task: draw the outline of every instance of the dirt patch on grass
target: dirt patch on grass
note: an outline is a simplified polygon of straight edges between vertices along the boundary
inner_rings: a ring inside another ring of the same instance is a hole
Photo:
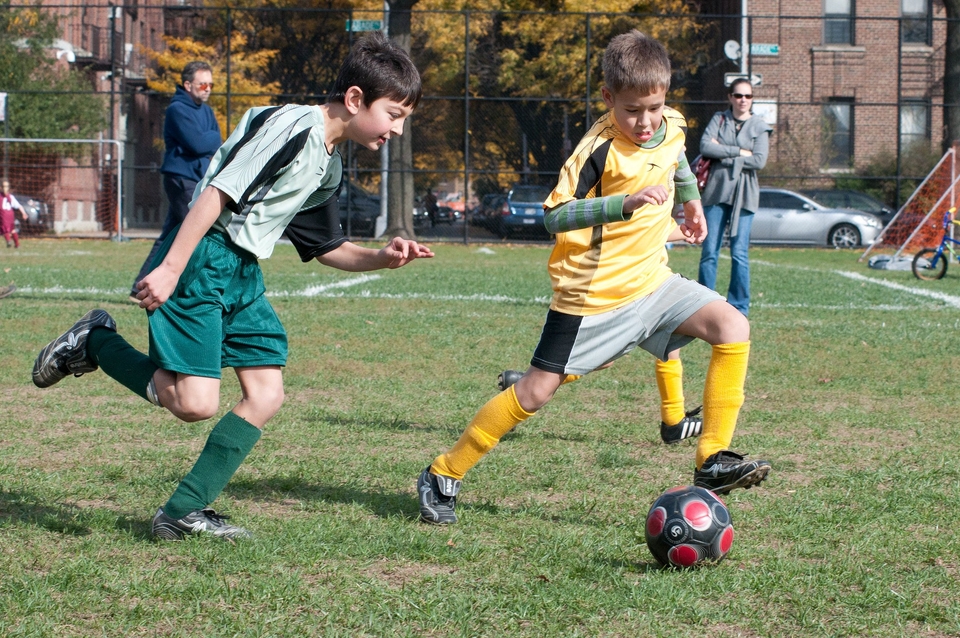
[[[458,569],[454,567],[420,563],[413,564],[409,563],[400,563],[387,559],[381,559],[360,570],[360,574],[382,582],[391,589],[404,589],[408,583],[417,583],[427,579],[439,576],[456,574]]]

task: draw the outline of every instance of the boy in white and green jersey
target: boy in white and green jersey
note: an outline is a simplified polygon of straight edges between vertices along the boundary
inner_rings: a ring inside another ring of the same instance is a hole
[[[137,351],[117,333],[115,321],[103,310],[92,310],[39,354],[33,369],[34,384],[46,388],[70,374],[79,375],[99,368],[134,392],[185,421],[205,420],[218,413],[221,368],[234,367],[243,397],[214,427],[195,465],[153,517],[152,530],[155,538],[173,540],[202,532],[233,539],[251,535],[207,506],[215,500],[259,438],[263,427],[280,409],[284,396],[281,370],[287,359],[286,332],[266,298],[259,260],[268,258],[281,234],[290,239],[304,262],[312,260],[350,272],[399,267],[434,254],[414,241],[395,238],[379,251],[348,243],[340,227],[337,197],[343,168],[336,144],[350,140],[375,151],[401,130],[421,98],[421,79],[408,54],[377,32],[359,40],[343,63],[332,94],[325,105],[252,108],[213,158],[182,225],[166,239],[154,262],[154,269],[140,282],[137,297],[148,313],[150,330],[149,356]]]

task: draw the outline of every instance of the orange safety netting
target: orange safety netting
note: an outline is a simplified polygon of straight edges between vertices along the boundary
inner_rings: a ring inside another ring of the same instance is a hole
[[[910,255],[925,247],[934,247],[940,244],[944,231],[943,222],[944,214],[952,207],[957,205],[957,201],[960,196],[960,165],[955,147],[949,150],[875,242],[865,252],[861,258],[865,257],[869,252],[885,248],[896,249],[896,254],[905,253]]]

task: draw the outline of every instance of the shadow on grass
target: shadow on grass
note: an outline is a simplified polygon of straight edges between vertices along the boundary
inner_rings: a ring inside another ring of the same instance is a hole
[[[454,428],[446,426],[427,425],[421,422],[413,421],[396,416],[386,418],[382,416],[373,416],[366,418],[347,416],[340,414],[329,414],[324,412],[311,414],[302,417],[302,422],[308,424],[320,424],[337,428],[346,428],[357,431],[405,431],[412,430],[426,432],[453,432]]]
[[[21,523],[25,522],[50,531],[78,536],[84,536],[91,533],[90,527],[81,520],[85,517],[81,508],[61,504],[53,506],[38,502],[36,498],[19,492],[10,492],[2,491],[0,495],[0,522],[5,524]]]
[[[40,502],[36,497],[19,492],[0,491],[0,526],[22,523],[26,523],[52,532],[80,537],[90,535],[98,520],[110,520],[116,529],[125,531],[140,540],[151,540],[150,525],[147,519],[135,519],[104,508],[84,508],[62,503],[50,505]]]
[[[677,571],[675,568],[665,567],[655,560],[639,560],[635,561],[631,560],[611,559],[595,559],[595,562],[603,567],[604,571],[621,571],[644,574],[660,573],[665,572]]]
[[[375,488],[362,489],[349,485],[324,485],[304,482],[296,477],[290,476],[277,476],[254,480],[234,479],[225,490],[237,498],[258,498],[279,502],[292,499],[297,501],[339,503],[364,507],[377,517],[386,518],[401,516],[408,519],[419,519],[419,503],[416,497],[407,492],[387,491]],[[494,514],[501,510],[497,506],[485,504],[466,504],[458,507],[458,511],[479,511]]]

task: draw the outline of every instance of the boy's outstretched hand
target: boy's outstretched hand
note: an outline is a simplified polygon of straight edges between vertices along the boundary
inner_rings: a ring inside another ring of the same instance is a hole
[[[426,246],[420,244],[413,240],[409,240],[398,237],[394,237],[389,243],[380,250],[380,255],[387,260],[386,267],[392,269],[401,267],[419,258],[430,258],[434,257],[434,253]]]
[[[630,195],[625,198],[623,205],[623,211],[626,213],[631,213],[646,204],[662,204],[667,201],[669,194],[666,188],[661,185],[646,186],[638,192]]]
[[[692,244],[701,244],[707,236],[707,227],[703,211],[702,205],[700,200],[691,200],[683,204],[684,214],[684,221],[679,228],[683,235],[686,242]]]

